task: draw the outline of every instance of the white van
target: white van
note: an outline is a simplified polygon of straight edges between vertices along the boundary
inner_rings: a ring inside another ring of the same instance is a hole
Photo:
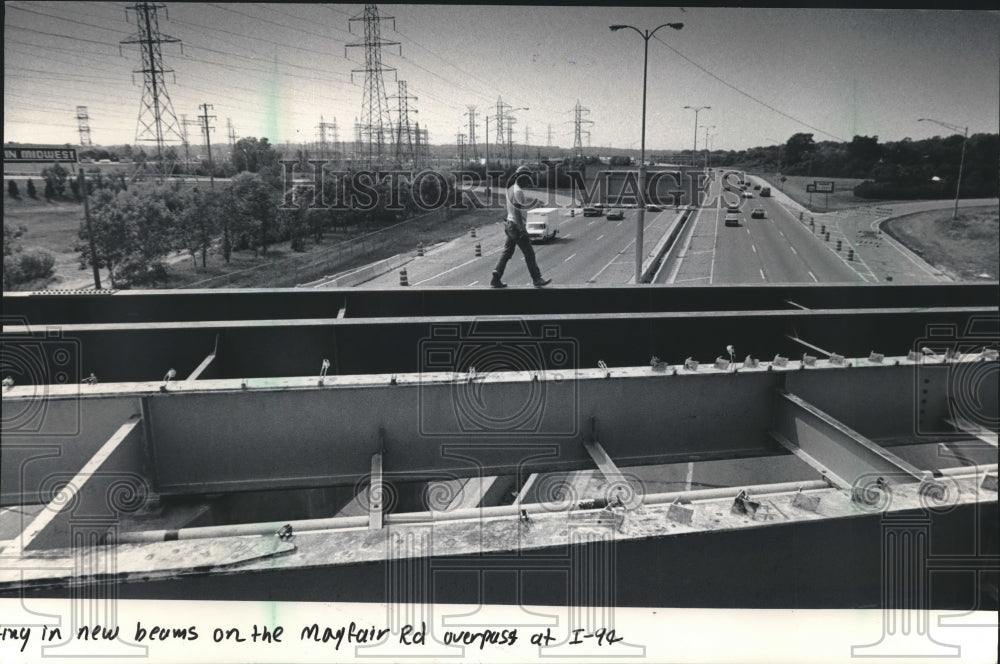
[[[535,242],[544,242],[552,239],[557,235],[558,231],[557,227],[560,208],[535,208],[527,211],[526,228],[530,241]]]

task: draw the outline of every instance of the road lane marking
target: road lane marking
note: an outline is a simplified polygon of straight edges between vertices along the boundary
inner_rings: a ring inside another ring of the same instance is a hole
[[[593,225],[598,220],[594,219],[588,222],[588,226]]]
[[[598,236],[595,241],[598,241],[605,237],[605,234],[602,234]]]
[[[621,225],[623,222],[624,221],[619,221],[616,225],[616,227]]]
[[[793,245],[792,247],[790,244],[790,248],[792,252],[792,253],[797,255],[797,252]]]
[[[721,212],[721,198],[720,196],[717,206],[717,210],[713,242],[712,257],[710,267],[709,284],[714,283],[714,269],[716,258],[718,242],[719,224],[719,219]]]
[[[566,239],[570,237],[570,234],[564,234],[562,237],[562,239]]]
[[[494,253],[497,253],[501,250],[496,250],[481,257],[477,257],[460,264],[420,281],[415,282],[410,285],[415,286],[430,281],[461,268],[465,266],[480,260],[484,257],[488,256]]]
[[[810,271],[808,271],[809,276],[813,279],[814,282],[818,282],[818,280],[816,276]]]
[[[766,278],[763,270],[762,267],[759,271],[762,279],[766,281]]]
[[[573,253],[568,257],[564,259],[564,263],[569,261],[570,260],[574,257],[575,257],[576,253]]]
[[[756,248],[754,244],[753,243],[751,246],[754,253],[758,253],[757,252]]]
[[[477,280],[474,281],[468,284],[468,286],[473,286],[480,282]]]
[[[779,235],[782,235],[780,236],[785,237],[784,233],[783,232],[779,230]]]
[[[621,250],[617,252],[615,256],[596,274],[592,278],[587,281],[590,282],[596,282],[597,278],[609,267],[614,263],[617,262],[619,257],[623,254],[635,243],[635,239],[633,239]]]

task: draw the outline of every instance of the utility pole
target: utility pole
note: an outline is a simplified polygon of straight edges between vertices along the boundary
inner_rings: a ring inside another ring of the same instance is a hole
[[[203,115],[199,116],[202,121],[202,130],[204,134],[207,148],[209,164],[210,184],[211,188],[214,188],[214,163],[212,157],[210,134],[215,128],[209,125],[209,120],[217,119],[215,115],[208,116],[208,110],[213,108],[212,104],[204,103],[199,106],[203,111]]]
[[[231,155],[235,149],[236,139],[236,135],[234,127],[232,125],[231,118],[227,118],[227,131],[229,142]]]
[[[167,7],[161,3],[137,2],[126,7],[126,19],[130,8],[135,14],[138,32],[129,39],[120,41],[120,45],[139,44],[143,65],[133,73],[143,73],[144,87],[137,123],[136,141],[155,141],[158,162],[162,176],[169,174],[163,160],[165,142],[171,134],[181,139],[177,119],[164,80],[164,74],[173,71],[164,67],[161,52],[161,43],[179,43],[181,40],[160,33],[158,11]]]
[[[85,173],[85,169],[81,168],[78,175],[81,193],[83,198],[85,217],[85,223],[87,230],[90,259],[92,266],[95,289],[99,290],[102,288],[95,242],[89,209],[89,195]]]

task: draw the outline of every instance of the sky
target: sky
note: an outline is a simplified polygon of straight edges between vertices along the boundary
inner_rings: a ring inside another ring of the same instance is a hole
[[[683,29],[662,28],[648,42],[646,151],[689,149],[695,144],[695,112],[684,107],[711,106],[698,113],[697,148],[735,149],[780,143],[796,132],[813,133],[815,140],[850,140],[855,135],[876,135],[883,141],[951,134],[950,130],[917,118],[931,118],[975,132],[1000,132],[1000,12],[911,10],[423,5],[379,5],[382,40],[399,44],[382,47],[383,81],[389,97],[397,95],[399,80],[407,81],[411,119],[428,130],[431,144],[455,143],[458,132],[469,134],[467,107],[476,106],[478,150],[483,151],[483,116],[495,114],[498,97],[515,109],[514,144],[542,145],[573,148],[575,104],[585,107],[583,145],[638,150],[641,141],[643,38],[632,30],[609,31],[616,22],[647,30],[668,22],[683,22]],[[202,103],[212,104],[213,143],[226,143],[230,121],[237,137],[266,136],[273,143],[319,141],[319,122],[336,123],[340,141],[352,140],[355,118],[362,115],[365,55],[364,34],[361,4],[171,3],[159,15],[161,32],[182,42],[161,44],[166,88],[177,118],[194,122]],[[120,2],[9,2],[4,5],[4,142],[79,144],[76,106],[87,106],[92,141],[100,146],[135,142],[143,88],[139,47],[118,44],[136,35],[135,15]],[[188,127],[192,145],[204,141],[197,126]]]

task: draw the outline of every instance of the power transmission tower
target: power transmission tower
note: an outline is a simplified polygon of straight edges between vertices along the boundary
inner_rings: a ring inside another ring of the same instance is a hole
[[[345,45],[345,58],[346,48],[363,46],[365,50],[365,68],[352,70],[352,83],[354,73],[365,72],[365,87],[362,109],[362,124],[367,135],[368,144],[366,157],[369,165],[382,162],[386,155],[386,137],[393,134],[392,120],[383,80],[383,72],[391,70],[395,76],[395,68],[384,66],[382,62],[381,47],[395,45],[402,47],[399,42],[382,40],[380,34],[381,20],[392,20],[395,31],[394,16],[380,17],[376,4],[366,4],[363,11],[358,15],[349,19],[349,30],[355,21],[364,21],[364,42]]]
[[[200,117],[203,131],[206,143],[209,163],[210,185],[214,189],[214,164],[212,156],[210,136],[210,132],[214,131],[214,127],[209,125],[209,120],[217,119],[215,115],[208,116],[208,110],[214,107],[210,104],[204,103],[199,106],[203,113]]]
[[[231,118],[227,118],[227,131],[230,149],[230,155],[235,151],[236,139],[236,135],[235,130],[231,122]]]
[[[417,97],[408,95],[407,84],[406,80],[398,80],[398,93],[396,97],[398,114],[397,123],[397,133],[395,138],[396,148],[395,154],[397,162],[403,164],[414,161],[414,146],[409,114],[419,112],[415,109],[410,110],[408,100],[416,101]]]
[[[513,160],[513,126],[516,122],[516,118],[509,114],[505,116],[506,126],[506,134],[507,160],[508,164],[512,164]]]
[[[189,121],[186,115],[182,113],[181,118],[182,143],[185,151],[185,166],[189,165],[190,163],[189,141],[187,127],[194,125],[200,125],[200,123],[196,121]]]
[[[530,133],[529,128],[526,124],[525,129],[525,138],[523,150],[523,159],[526,161],[528,158],[528,148],[530,141]]]
[[[335,116],[333,122],[331,123],[332,137],[334,155],[340,158],[342,152],[339,137],[339,133],[336,118]]]
[[[506,143],[505,133],[507,125],[505,118],[508,111],[512,108],[509,104],[505,104],[498,95],[495,118],[496,122],[496,137],[494,142],[500,149],[501,155],[503,152],[502,148]]]
[[[476,141],[476,136],[475,132],[476,128],[476,112],[477,106],[473,105],[467,107],[467,112],[465,115],[469,117],[468,132],[469,142],[472,160],[477,163],[479,162],[478,151]]]
[[[355,137],[354,144],[354,155],[353,159],[355,163],[360,162],[363,155],[363,149],[362,126],[357,117],[356,116],[354,126],[354,133]]]
[[[550,123],[547,128],[547,142],[546,147],[550,149],[553,147],[552,142],[552,127]]]
[[[465,146],[466,134],[460,132],[457,134],[456,139],[457,149],[458,147],[459,161],[460,165],[465,163]]]
[[[78,123],[78,128],[80,136],[80,145],[83,147],[92,147],[92,143],[89,124],[89,118],[87,106],[76,106],[76,116]]]
[[[578,100],[573,110],[575,115],[574,118],[574,149],[577,157],[581,157],[583,148],[582,141],[582,124],[593,124],[593,121],[584,119],[584,114],[589,114],[590,110],[583,107]]]
[[[324,159],[329,158],[327,135],[327,129],[332,129],[335,136],[336,132],[336,122],[328,123],[323,120],[323,116],[320,117],[320,122],[317,126],[319,137],[319,156]]]
[[[165,68],[162,60],[161,43],[179,43],[181,40],[160,33],[158,13],[166,5],[146,2],[138,2],[126,7],[126,19],[130,8],[134,12],[138,29],[136,34],[129,39],[123,40],[119,44],[139,44],[142,60],[142,67],[133,73],[142,73],[144,78],[144,88],[137,122],[136,141],[155,141],[157,157],[163,174],[167,174],[170,168],[163,163],[164,143],[173,136],[182,139],[175,113],[164,82],[164,74],[174,70]]]

